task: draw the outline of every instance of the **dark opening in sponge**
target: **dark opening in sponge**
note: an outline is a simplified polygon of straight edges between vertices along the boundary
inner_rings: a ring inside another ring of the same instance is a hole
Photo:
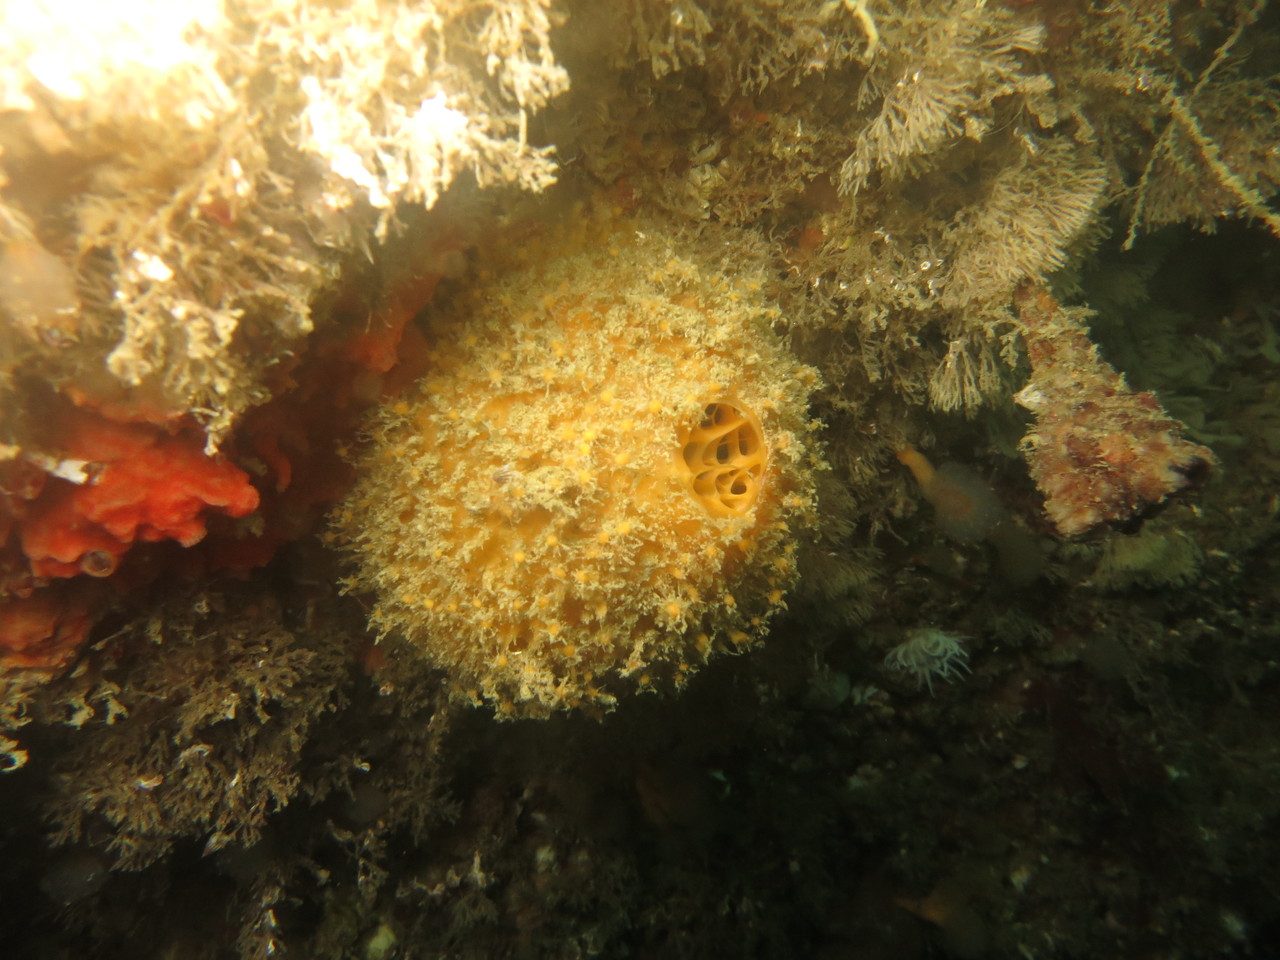
[[[743,516],[758,499],[767,463],[767,453],[760,421],[748,411],[732,403],[720,401],[709,404],[700,423],[689,430],[683,440],[681,461],[689,488],[696,499],[710,515],[720,517]]]

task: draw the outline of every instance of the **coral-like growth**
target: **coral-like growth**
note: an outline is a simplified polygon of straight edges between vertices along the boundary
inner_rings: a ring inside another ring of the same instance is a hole
[[[1016,303],[1032,371],[1029,383],[1016,395],[1016,401],[1036,415],[1036,423],[1021,445],[1033,478],[1045,498],[1045,511],[1063,536],[1077,536],[1107,522],[1122,524],[1140,516],[1202,476],[1215,461],[1213,452],[1184,438],[1183,425],[1168,416],[1155,394],[1130,390],[1122,376],[1099,356],[1083,322],[1086,310],[1060,306],[1044,287],[1027,284],[1018,291]]]
[[[289,629],[277,601],[240,589],[234,593],[181,591],[160,607],[161,614],[140,617],[121,628],[119,643],[143,642],[153,649],[149,656],[125,669],[99,663],[97,687],[82,692],[77,716],[67,722],[84,728],[58,762],[66,783],[76,786],[56,796],[47,812],[64,844],[92,838],[107,845],[124,869],[139,869],[161,855],[181,836],[201,837],[207,854],[233,844],[248,846],[256,841],[269,816],[309,785],[298,766],[308,731],[342,698],[338,687],[345,678],[348,647],[334,612],[303,629]]]
[[[274,376],[314,327],[313,304],[332,289],[345,253],[364,248],[372,233],[383,238],[406,204],[432,208],[459,174],[539,190],[555,180],[550,147],[529,142],[528,118],[569,85],[549,46],[555,16],[547,0],[404,2],[317,5],[278,0],[169,4],[151,0],[81,9],[51,1],[0,10],[7,55],[0,62],[0,111],[6,118],[0,162],[0,397],[11,371],[38,371],[74,387],[98,409],[110,404],[153,423],[186,413],[206,427],[211,448],[223,442],[239,414],[269,398]]]
[[[372,445],[356,464],[362,479],[336,516],[338,533],[359,561],[352,588],[379,594],[372,620],[382,633],[401,632],[454,677],[458,691],[533,710],[613,701],[603,683],[610,674],[632,675],[644,686],[659,668],[679,682],[714,650],[750,646],[794,582],[796,535],[812,521],[816,458],[804,405],[817,375],[794,360],[768,326],[776,317],[749,271],[738,281],[664,238],[660,223],[643,230],[568,240],[556,255],[463,298],[451,317],[437,321],[431,373],[402,400],[384,404],[371,425]]]

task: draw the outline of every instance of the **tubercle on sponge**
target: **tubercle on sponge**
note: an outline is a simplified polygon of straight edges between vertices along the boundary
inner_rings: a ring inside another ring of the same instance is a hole
[[[356,487],[335,513],[335,538],[348,546],[356,562],[350,588],[377,594],[371,620],[381,633],[396,635],[452,675],[456,692],[492,701],[501,711],[528,712],[613,701],[607,678],[623,674],[643,688],[664,674],[678,685],[714,651],[743,649],[756,642],[794,582],[797,535],[814,520],[814,475],[821,465],[804,405],[818,375],[792,358],[769,326],[777,316],[750,281],[735,282],[666,241],[658,229],[609,234],[589,244],[558,240],[558,252],[464,296],[433,325],[430,373],[400,399],[386,403],[372,419]]]
[[[1063,536],[1078,536],[1106,523],[1123,524],[1136,520],[1207,473],[1216,460],[1211,450],[1184,438],[1185,426],[1168,415],[1154,394],[1130,390],[1123,377],[1099,356],[1081,319],[1082,311],[1061,306],[1043,286],[1028,284],[1018,290],[1015,302],[1032,368],[1030,380],[1014,399],[1037,417],[1034,426],[1021,445],[1032,476],[1045,499],[1045,511]]]

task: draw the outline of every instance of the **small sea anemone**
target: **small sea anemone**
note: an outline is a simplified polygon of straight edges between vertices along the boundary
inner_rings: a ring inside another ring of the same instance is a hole
[[[885,658],[885,665],[892,670],[911,675],[919,687],[927,687],[932,696],[934,678],[949,681],[969,672],[968,661],[969,654],[962,644],[969,638],[932,627],[922,627],[909,630],[905,639],[891,650]]]
[[[910,447],[897,452],[898,459],[911,470],[927,500],[934,506],[937,525],[947,534],[960,541],[978,541],[987,537],[1003,518],[1003,510],[990,486],[972,470],[959,464],[947,463],[935,468],[923,454]]]

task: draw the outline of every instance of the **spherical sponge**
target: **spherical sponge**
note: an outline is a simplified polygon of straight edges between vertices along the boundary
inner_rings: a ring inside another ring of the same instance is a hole
[[[797,540],[814,522],[815,473],[823,467],[806,406],[818,374],[795,360],[773,328],[779,319],[753,276],[728,276],[646,228],[564,248],[462,295],[431,325],[431,372],[404,397],[386,404],[373,416],[354,491],[335,513],[335,534],[355,558],[349,589],[375,594],[371,620],[380,633],[402,638],[448,672],[459,695],[493,702],[501,712],[531,714],[582,704],[611,705],[621,675],[643,688],[665,677],[678,685],[713,652],[744,650],[761,636],[795,581]]]

